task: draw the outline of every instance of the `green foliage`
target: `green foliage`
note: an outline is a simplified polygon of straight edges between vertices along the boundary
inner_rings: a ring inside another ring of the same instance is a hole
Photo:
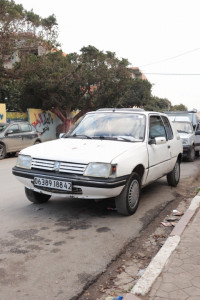
[[[171,108],[171,103],[168,99],[164,99],[153,96],[151,96],[148,102],[144,105],[144,109],[147,110],[152,111],[156,111],[160,112],[164,111],[169,110],[170,106]]]
[[[46,40],[46,42],[51,44],[51,49],[53,45],[54,47],[57,37],[57,26],[56,19],[54,15],[50,16],[47,18],[42,18],[38,15],[33,12],[33,10],[29,11],[25,10],[22,5],[17,4],[12,0],[0,0],[0,54],[4,59],[4,56],[8,57],[8,54],[13,54],[13,52],[19,48],[19,41],[23,41],[23,46],[31,46],[27,42],[26,36],[31,37],[31,42],[36,41]]]
[[[31,65],[32,60],[33,61],[30,54],[33,48],[38,48],[39,44],[44,45],[46,52],[53,48],[56,44],[57,34],[57,26],[56,19],[54,15],[44,19],[32,11],[25,10],[22,5],[17,4],[12,0],[0,0],[0,98],[0,102],[5,102],[7,105],[7,109],[21,109],[27,107],[24,103],[20,103],[21,99],[20,95],[21,95],[23,86],[22,83],[23,77],[27,70],[27,64],[24,70],[22,63],[17,63],[11,68],[5,64],[18,56],[22,61],[26,55],[27,62],[30,55],[29,61]]]
[[[152,84],[146,80],[132,78],[132,72],[129,66],[128,60],[117,58],[115,53],[110,51],[104,52],[90,45],[81,49],[79,54],[75,53],[71,53],[66,56],[55,48],[57,44],[57,24],[56,17],[52,15],[46,18],[42,18],[32,11],[25,10],[22,5],[18,5],[12,0],[0,0],[0,102],[5,102],[8,110],[25,110],[28,108],[41,108],[45,110],[49,109],[55,112],[64,121],[69,117],[69,113],[75,109],[79,109],[80,113],[75,117],[73,121],[88,111],[104,107],[131,107],[135,106],[142,107],[146,109],[160,111],[167,110],[172,106],[169,100],[156,97],[152,97],[151,92]],[[12,59],[14,55],[19,54],[19,58],[12,68],[5,67],[6,60]],[[39,45],[43,47],[44,55],[38,56],[34,52]]]
[[[140,107],[145,107],[145,106],[149,101],[151,97],[151,90],[152,86],[151,83],[146,80],[138,79],[129,79],[128,87],[127,88],[121,100],[121,106],[124,107],[131,107],[135,106]]]
[[[180,105],[175,105],[170,108],[171,111],[187,111],[188,110],[186,106],[182,104],[178,104]]]
[[[200,191],[200,187],[196,189],[196,196]]]
[[[116,58],[115,53],[104,53],[91,46],[81,48],[81,54],[71,53],[65,57],[61,52],[50,53],[44,56],[30,56],[21,60],[16,69],[19,74],[22,70],[23,81],[21,83],[23,92],[22,97],[24,105],[30,104],[28,106],[36,107],[40,106],[44,109],[52,109],[53,107],[61,111],[66,118],[72,109],[79,109],[83,110],[80,114],[92,109],[107,106],[113,107],[117,106],[121,96],[126,88],[130,80],[130,72],[128,68],[128,62],[125,60],[120,60]]]

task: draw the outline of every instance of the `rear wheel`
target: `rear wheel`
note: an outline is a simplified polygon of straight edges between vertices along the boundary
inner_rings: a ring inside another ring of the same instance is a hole
[[[50,195],[39,193],[25,187],[25,192],[26,196],[28,199],[30,201],[34,203],[35,203],[39,204],[47,202],[51,197],[51,195]]]
[[[115,202],[118,213],[125,215],[131,215],[135,213],[139,204],[140,197],[141,183],[140,177],[139,177],[137,173],[132,173],[132,174],[125,186],[120,195],[115,198]]]
[[[0,160],[5,158],[6,154],[6,148],[4,144],[0,144]]]
[[[167,181],[170,186],[177,186],[178,182],[179,184],[180,176],[180,164],[179,160],[177,160],[175,165],[173,169],[167,176]]]

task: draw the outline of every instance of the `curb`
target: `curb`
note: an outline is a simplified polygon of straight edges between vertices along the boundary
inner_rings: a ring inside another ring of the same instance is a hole
[[[180,220],[176,225],[172,231],[170,235],[162,247],[156,255],[152,260],[142,276],[133,288],[130,293],[126,294],[123,300],[140,300],[139,295],[144,296],[149,292],[151,287],[162,271],[164,267],[167,263],[171,255],[178,245],[180,241],[182,233],[183,233],[186,227],[200,205],[200,191],[192,200],[190,205]]]

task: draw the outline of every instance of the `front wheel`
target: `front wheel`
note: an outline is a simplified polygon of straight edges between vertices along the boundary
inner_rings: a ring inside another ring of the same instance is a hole
[[[177,160],[175,165],[173,169],[167,176],[167,181],[170,186],[175,186],[173,187],[177,186],[178,182],[179,184],[180,176],[180,162],[181,161]]]
[[[200,155],[199,151],[195,151],[195,156],[198,157],[200,156]]]
[[[126,215],[131,215],[135,213],[137,209],[139,204],[141,187],[141,182],[140,178],[137,173],[132,173],[132,174],[125,186],[120,195],[115,198],[115,200],[116,208],[119,214]]]
[[[51,197],[51,195],[50,195],[39,193],[25,187],[25,192],[26,196],[28,199],[30,201],[34,203],[41,204],[47,202]]]
[[[195,158],[195,151],[194,146],[193,146],[190,151],[188,156],[188,160],[189,162],[193,162]]]
[[[0,160],[5,158],[6,154],[6,148],[4,144],[0,144]]]

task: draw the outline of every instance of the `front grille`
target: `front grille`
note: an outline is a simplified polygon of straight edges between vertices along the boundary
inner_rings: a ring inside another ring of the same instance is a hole
[[[41,159],[32,158],[32,168],[35,169],[41,169],[51,171],[56,171],[62,173],[69,173],[83,175],[84,172],[87,165],[86,164],[82,164],[67,162],[61,162],[49,160],[45,160]],[[58,169],[56,168],[55,167],[57,163],[59,163],[59,167]]]

